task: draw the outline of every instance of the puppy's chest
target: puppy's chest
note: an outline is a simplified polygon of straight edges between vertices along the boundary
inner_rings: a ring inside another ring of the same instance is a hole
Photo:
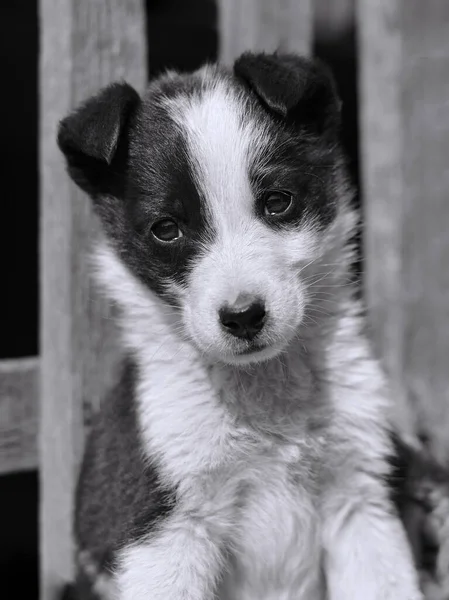
[[[236,513],[236,521],[231,545],[232,553],[228,572],[223,582],[223,590],[219,598],[279,599],[302,598],[302,589],[305,598],[313,592],[317,598],[316,590],[320,583],[319,483],[316,476],[310,469],[313,463],[318,467],[318,456],[311,456],[311,450],[302,448],[300,444],[285,444],[248,460],[240,472],[241,496]]]

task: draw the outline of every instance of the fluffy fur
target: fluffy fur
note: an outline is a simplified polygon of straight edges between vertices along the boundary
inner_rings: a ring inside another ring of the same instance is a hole
[[[233,73],[211,65],[185,77],[172,72],[153,84],[141,100],[125,83],[105,90],[63,121],[58,138],[72,177],[91,196],[105,229],[96,251],[97,276],[110,297],[120,307],[124,346],[128,355],[121,380],[99,413],[87,448],[78,493],[76,527],[80,558],[80,582],[91,580],[88,593],[105,598],[111,593],[124,600],[326,600],[417,600],[421,597],[408,541],[390,500],[387,485],[392,406],[384,378],[365,338],[362,310],[349,276],[356,223],[338,141],[339,102],[330,75],[320,64],[293,56],[245,54],[237,61]],[[242,339],[223,329],[218,316],[222,306],[235,306],[241,296],[262,299],[267,314],[263,327],[254,340]],[[266,211],[271,191],[292,199],[288,208],[277,215]],[[155,225],[167,218],[178,235],[170,241],[157,240]]]

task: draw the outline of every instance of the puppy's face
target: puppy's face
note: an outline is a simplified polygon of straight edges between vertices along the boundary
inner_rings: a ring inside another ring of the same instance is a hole
[[[213,359],[240,365],[269,358],[283,350],[297,333],[308,299],[302,270],[319,256],[322,237],[334,218],[337,209],[334,189],[335,129],[338,119],[338,106],[329,74],[314,63],[290,56],[244,55],[237,61],[232,74],[211,66],[189,76],[168,75],[153,84],[142,99],[126,84],[109,87],[60,124],[59,143],[67,158],[70,172],[77,183],[90,194],[118,256],[148,288],[179,309],[185,334],[200,351]]]

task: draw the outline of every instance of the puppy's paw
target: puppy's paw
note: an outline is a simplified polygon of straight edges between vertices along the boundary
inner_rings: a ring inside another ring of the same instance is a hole
[[[359,597],[374,599],[372,600],[424,600],[424,596],[420,590],[417,583],[414,578],[406,577],[405,579],[396,569],[395,572],[385,577],[383,585],[376,591],[374,595],[367,594]]]
[[[418,582],[413,572],[409,569],[407,571],[398,564],[391,564],[391,570],[375,568],[373,570],[371,563],[367,563],[356,573],[347,573],[345,577],[338,580],[334,578],[333,587],[329,587],[328,594],[330,600],[424,600],[424,596],[420,590]],[[373,565],[379,567],[379,565]]]

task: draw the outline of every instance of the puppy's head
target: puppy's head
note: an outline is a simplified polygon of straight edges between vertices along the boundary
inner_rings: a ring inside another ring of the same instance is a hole
[[[67,160],[69,172],[77,184],[91,196],[117,258],[127,265],[128,272],[154,293],[180,310],[185,331],[196,348],[213,359],[238,364],[268,359],[283,350],[296,334],[309,299],[302,269],[322,256],[322,244],[338,213],[337,183],[339,104],[332,79],[323,65],[295,56],[246,53],[237,60],[232,73],[218,67],[206,67],[190,75],[167,74],[152,84],[142,98],[126,83],[110,85],[61,122],[58,142]]]

